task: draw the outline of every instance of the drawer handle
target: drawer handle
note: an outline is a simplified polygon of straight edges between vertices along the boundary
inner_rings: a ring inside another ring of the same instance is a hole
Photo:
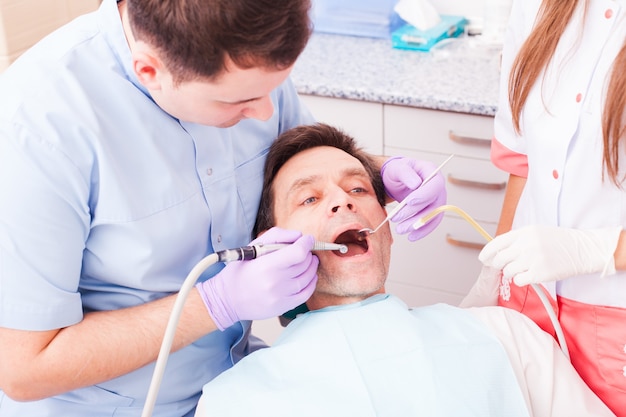
[[[491,143],[490,139],[477,138],[458,134],[451,130],[449,132],[449,137],[451,140],[460,144],[476,146],[490,147]]]
[[[482,249],[485,245],[486,244],[474,242],[456,239],[449,234],[447,234],[446,237],[446,241],[450,244],[454,246],[473,249],[478,250],[482,250]]]
[[[476,188],[488,190],[504,190],[506,187],[506,182],[496,183],[488,183],[457,178],[450,173],[447,178],[449,183],[459,186],[466,187]]]

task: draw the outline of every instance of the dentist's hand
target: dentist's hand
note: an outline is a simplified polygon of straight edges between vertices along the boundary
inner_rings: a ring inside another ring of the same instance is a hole
[[[312,294],[316,285],[319,259],[310,252],[315,241],[311,235],[304,236],[298,231],[281,229],[274,227],[249,244],[294,243],[286,247],[249,261],[237,261],[228,263],[220,273],[196,286],[214,322],[221,331],[238,321],[264,319],[277,316],[305,302]]]
[[[439,214],[426,224],[415,231],[412,226],[416,221],[427,214],[432,210],[446,203],[447,196],[444,176],[440,173],[436,174],[432,179],[421,187],[422,180],[428,177],[438,167],[431,162],[402,157],[392,157],[384,163],[381,169],[381,174],[386,192],[389,196],[399,202],[410,195],[407,205],[403,208],[391,219],[399,223],[396,228],[397,233],[407,234],[410,241],[416,241],[427,235],[437,227],[443,218],[443,214]]]
[[[585,230],[572,229],[550,226],[527,226],[498,236],[487,244],[479,254],[479,259],[486,265],[502,270],[504,279],[512,279],[519,286],[535,283],[561,280],[572,276],[602,272],[603,276],[615,274],[614,253],[620,236],[621,226],[603,229]]]

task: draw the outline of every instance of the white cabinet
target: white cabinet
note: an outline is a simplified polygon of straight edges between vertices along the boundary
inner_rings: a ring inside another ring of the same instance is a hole
[[[442,170],[447,182],[448,203],[458,207],[479,223],[488,234],[494,236],[508,176],[493,166],[489,159],[490,141],[493,135],[493,117],[473,115],[401,106],[384,105],[384,154],[389,155],[399,155],[430,160],[438,164],[451,154],[456,155]],[[480,271],[481,265],[476,256],[487,240],[456,212],[448,211],[435,231],[420,241],[410,243],[404,235],[394,235],[391,267],[387,290],[399,296],[412,306],[443,302],[457,304],[473,284]]]
[[[383,104],[377,103],[331,98],[318,96],[306,95],[300,95],[301,99],[309,109],[313,115],[318,121],[340,128],[355,139],[359,145],[372,154],[381,155],[383,152]]]

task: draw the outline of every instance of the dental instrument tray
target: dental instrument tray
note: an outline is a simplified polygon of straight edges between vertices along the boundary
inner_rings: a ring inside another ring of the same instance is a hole
[[[427,30],[422,31],[410,24],[406,24],[392,32],[391,36],[392,40],[392,45],[394,48],[411,50],[428,51],[437,43],[444,39],[449,38],[457,37],[463,33],[468,22],[467,19],[461,16],[447,15],[441,15],[441,20],[438,24]]]

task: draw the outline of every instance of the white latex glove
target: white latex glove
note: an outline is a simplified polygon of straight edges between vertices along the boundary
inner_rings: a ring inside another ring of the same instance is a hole
[[[603,229],[585,230],[572,229],[550,226],[527,226],[498,236],[486,245],[479,254],[479,260],[486,265],[503,270],[503,280],[512,278],[516,285],[521,286],[533,283],[556,281],[578,275],[602,272],[602,276],[613,275],[615,271],[614,254],[622,228],[621,226]]]

